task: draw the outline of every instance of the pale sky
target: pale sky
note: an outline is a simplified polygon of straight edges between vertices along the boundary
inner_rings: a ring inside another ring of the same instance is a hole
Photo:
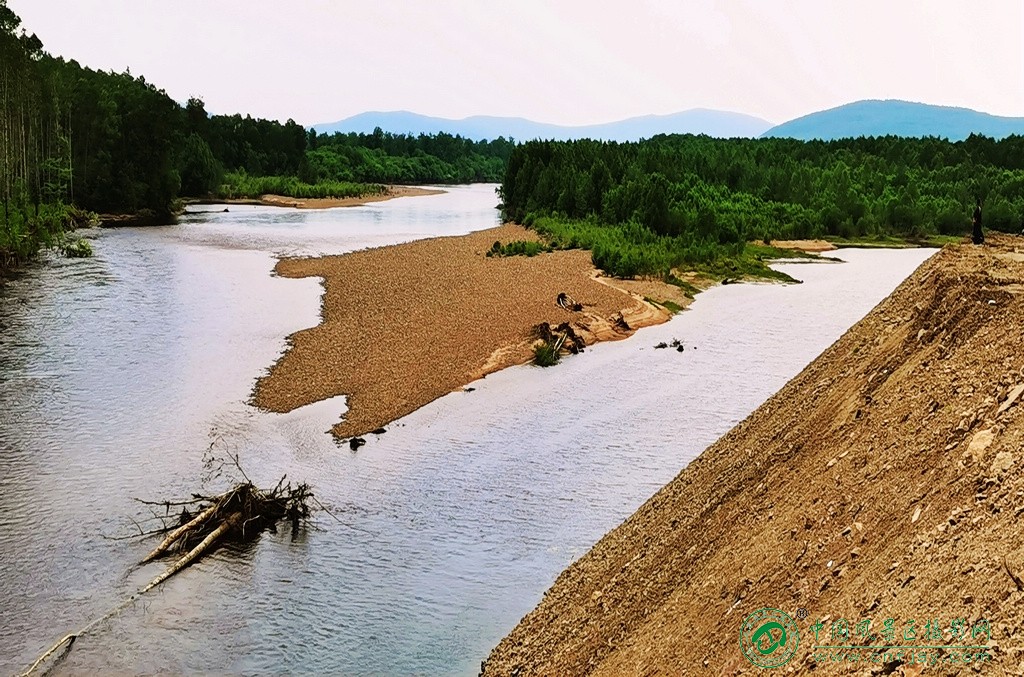
[[[334,121],[368,110],[405,110],[451,118],[479,115],[521,116],[541,122],[572,125],[607,122],[637,115],[671,113],[698,107],[745,112],[777,123],[814,111],[866,98],[893,98],[972,108],[999,115],[1024,116],[1024,0],[634,0],[627,2],[532,0],[435,0],[427,1],[266,0],[7,0],[29,31],[37,33],[49,51],[95,68],[124,70],[143,75],[179,101],[198,94],[210,111],[295,120],[306,125]]]

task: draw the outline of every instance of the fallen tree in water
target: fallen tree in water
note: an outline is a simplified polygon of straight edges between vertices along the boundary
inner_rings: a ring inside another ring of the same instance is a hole
[[[177,556],[167,568],[129,598],[76,632],[67,634],[37,659],[20,677],[31,675],[48,659],[63,647],[66,655],[77,638],[120,611],[143,595],[211,552],[219,545],[227,541],[241,542],[253,539],[265,529],[274,529],[279,520],[288,519],[295,528],[311,515],[310,503],[323,508],[306,483],[294,486],[283,477],[273,489],[265,490],[256,487],[243,472],[236,456],[228,457],[244,479],[228,491],[212,496],[193,494],[189,500],[139,501],[150,506],[164,506],[164,515],[153,515],[163,526],[150,531],[142,531],[129,538],[135,538],[166,534],[163,539],[139,564],[144,565],[157,559]],[[208,457],[206,463],[208,471],[212,466],[218,476],[226,463]],[[180,514],[171,516],[170,506],[182,507]]]
[[[173,552],[184,553],[167,570],[155,578],[138,593],[142,595],[199,559],[223,539],[242,541],[249,540],[281,519],[287,517],[295,526],[310,515],[308,503],[313,497],[308,485],[303,483],[293,488],[284,477],[273,490],[263,491],[248,481],[239,484],[229,491],[214,497],[197,497],[192,500],[199,505],[199,513],[193,518],[185,508],[179,518],[180,525],[172,530],[157,547],[139,563],[144,564]]]

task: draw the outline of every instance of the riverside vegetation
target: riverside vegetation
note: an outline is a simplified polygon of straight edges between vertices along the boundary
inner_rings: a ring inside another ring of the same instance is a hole
[[[620,277],[648,275],[671,279],[675,268],[690,268],[721,278],[748,275],[776,277],[763,261],[778,254],[749,242],[824,237],[884,243],[887,239],[928,241],[965,232],[976,197],[984,202],[984,227],[1014,232],[1024,227],[1024,136],[1011,136],[999,141],[976,135],[955,143],[936,138],[860,138],[828,142],[785,139],[716,139],[686,135],[661,136],[635,143],[533,141],[519,146],[511,139],[475,141],[444,133],[413,136],[383,132],[319,134],[290,120],[284,123],[238,115],[209,115],[199,97],[180,105],[142,76],[93,70],[45,52],[40,39],[20,29],[20,19],[0,0],[0,198],[4,204],[0,237],[0,268],[12,265],[53,244],[74,224],[67,205],[99,212],[146,213],[148,223],[170,220],[181,197],[258,197],[267,192],[297,198],[378,196],[386,183],[458,183],[500,180],[504,215],[536,230],[551,248],[588,248],[597,267]]]
[[[451,183],[500,180],[513,145],[510,140],[474,141],[446,134],[410,136],[383,133],[321,135],[290,120],[284,123],[238,115],[209,115],[201,99],[191,98],[184,107],[142,76],[94,70],[45,52],[40,39],[22,29],[19,17],[0,1],[0,271],[25,260],[42,248],[56,245],[65,231],[74,227],[76,208],[109,213],[142,213],[149,222],[170,221],[181,197],[256,197],[270,191],[292,197],[347,197],[380,194],[382,183]]]
[[[533,228],[553,246],[590,248],[595,266],[621,278],[642,275],[670,277],[674,268],[702,269],[718,277],[742,274],[772,276],[762,261],[777,254],[748,242],[825,237],[859,242],[914,241],[935,242],[967,231],[975,198],[984,200],[984,227],[1016,233],[1024,224],[1024,136],[1011,136],[999,141],[976,135],[957,143],[935,138],[860,138],[828,142],[785,139],[727,139],[673,135],[632,143],[591,141],[531,142],[514,148],[500,189],[505,217]]]

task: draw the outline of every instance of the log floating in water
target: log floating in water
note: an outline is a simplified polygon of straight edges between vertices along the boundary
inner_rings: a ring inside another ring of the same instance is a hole
[[[316,501],[308,485],[303,483],[294,487],[282,477],[275,488],[268,491],[260,489],[247,480],[222,494],[210,497],[197,496],[195,501],[164,502],[159,505],[207,504],[194,517],[183,511],[180,525],[160,531],[170,531],[162,542],[139,563],[144,564],[167,555],[173,550],[185,553],[170,566],[132,596],[78,631],[66,635],[39,657],[20,677],[29,677],[49,658],[64,646],[64,656],[77,639],[98,624],[114,615],[143,595],[203,557],[224,540],[231,539],[239,541],[252,539],[265,528],[271,527],[282,518],[289,519],[295,526],[310,515],[309,503]]]

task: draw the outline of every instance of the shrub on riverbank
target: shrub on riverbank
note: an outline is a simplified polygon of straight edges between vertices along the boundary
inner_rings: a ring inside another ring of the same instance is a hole
[[[555,345],[549,342],[540,342],[534,348],[534,364],[543,367],[555,366],[560,360],[560,351]]]
[[[544,237],[549,246],[556,249],[586,249],[591,251],[594,265],[610,275],[623,278],[654,277],[670,282],[677,280],[672,271],[681,269],[703,272],[718,278],[748,276],[793,281],[788,275],[770,269],[764,261],[792,254],[772,247],[748,245],[742,242],[722,244],[709,239],[683,235],[673,237],[661,236],[635,222],[613,225],[602,225],[594,219],[574,220],[555,217],[529,215],[524,222]],[[683,282],[684,289],[693,287]]]
[[[8,208],[0,221],[0,271],[22,263],[35,257],[40,249],[58,245],[63,234],[75,226],[75,219],[78,215],[88,219],[88,215],[61,204],[45,204],[25,209]]]
[[[324,180],[313,184],[304,182],[293,176],[252,176],[242,173],[229,173],[217,193],[217,197],[222,199],[255,198],[269,194],[304,199],[331,198],[352,198],[384,194],[387,190],[385,185]]]
[[[71,237],[63,236],[57,247],[62,254],[69,258],[87,258],[93,255],[91,244],[88,240],[80,237]]]

